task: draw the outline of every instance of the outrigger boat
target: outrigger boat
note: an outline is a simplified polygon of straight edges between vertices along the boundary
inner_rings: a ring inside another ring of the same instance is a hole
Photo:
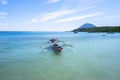
[[[61,52],[63,48],[57,44],[53,44],[52,47],[53,50],[59,52]]]
[[[63,48],[57,44],[58,40],[56,39],[50,39],[49,42],[50,43],[53,50],[59,52],[61,52]]]
[[[50,45],[50,49],[51,48],[56,52],[61,52],[63,49],[63,47],[68,46],[74,47],[73,46],[69,44],[66,44],[62,41],[57,40],[59,39],[53,39],[55,38],[51,39],[45,44],[49,44],[48,49],[49,47]],[[42,47],[43,51],[44,50],[48,48],[43,47],[45,48]],[[59,45],[59,42],[62,42],[62,45]]]

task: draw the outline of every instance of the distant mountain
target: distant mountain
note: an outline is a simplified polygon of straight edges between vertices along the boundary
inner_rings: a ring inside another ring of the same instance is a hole
[[[97,27],[91,24],[87,23],[83,25],[79,28],[73,30],[71,31],[75,33],[82,32],[105,32],[110,33],[119,32],[120,34],[120,26],[101,26]]]
[[[78,28],[95,28],[96,26],[90,23],[86,23],[81,26]]]

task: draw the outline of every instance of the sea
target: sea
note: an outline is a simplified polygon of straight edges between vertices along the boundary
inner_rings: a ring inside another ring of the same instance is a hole
[[[76,34],[72,32],[32,32],[22,31],[24,32],[18,31],[1,31],[0,34],[0,80],[120,80],[120,33],[94,33],[80,32]],[[68,46],[63,47],[63,48],[62,52],[58,53],[57,53],[50,48],[48,48],[44,51],[42,51],[41,46],[46,43],[47,43],[49,39],[53,39],[51,38],[56,38],[59,40],[63,41],[68,44],[72,44],[72,47]]]

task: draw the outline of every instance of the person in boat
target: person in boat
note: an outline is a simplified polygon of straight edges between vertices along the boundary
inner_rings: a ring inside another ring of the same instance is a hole
[[[57,38],[53,38],[51,39],[46,43],[42,45],[49,44],[50,46],[51,47],[59,45],[57,43],[59,42]],[[48,48],[45,48],[43,45],[42,48],[43,50],[46,49]]]
[[[50,39],[48,42],[48,43],[53,44],[57,43],[58,41],[59,40],[52,38],[54,39]]]
[[[57,42],[61,42],[63,41],[59,41],[57,38],[53,38],[49,40],[48,43],[49,44],[52,46],[53,45],[59,43]],[[64,43],[63,42],[63,44],[64,44]]]
[[[59,39],[53,39],[55,38],[51,39],[50,38],[49,42],[51,45],[53,49],[54,50],[60,52],[61,52],[63,48],[56,43],[61,42],[57,40]]]
[[[58,41],[58,40],[53,38],[53,39],[48,40],[52,43],[54,43]]]
[[[61,52],[63,48],[57,44],[53,44],[52,48],[56,51]]]

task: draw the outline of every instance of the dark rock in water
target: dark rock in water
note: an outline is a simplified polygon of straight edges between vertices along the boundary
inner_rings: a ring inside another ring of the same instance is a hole
[[[104,33],[102,36],[106,36]]]
[[[86,23],[81,26],[79,27],[82,28],[95,28],[96,26],[92,24],[88,23]]]

